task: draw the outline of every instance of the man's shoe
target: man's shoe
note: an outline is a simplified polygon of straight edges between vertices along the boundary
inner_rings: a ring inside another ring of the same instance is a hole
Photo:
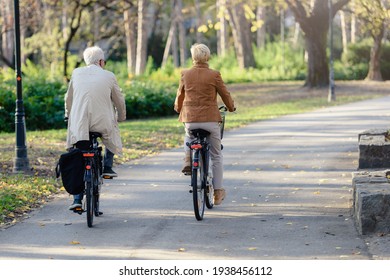
[[[191,175],[192,173],[192,169],[190,165],[188,166],[183,166],[182,171],[183,174],[186,175]]]
[[[214,192],[214,205],[220,205],[226,196],[226,192],[225,189],[221,188],[222,189],[215,189]]]
[[[74,203],[69,207],[69,210],[75,210],[77,208],[81,208],[82,206],[82,201],[78,199],[76,199],[72,202]]]
[[[102,176],[103,174],[103,176],[112,177],[117,177],[117,173],[114,172],[111,167],[104,167],[103,172]]]

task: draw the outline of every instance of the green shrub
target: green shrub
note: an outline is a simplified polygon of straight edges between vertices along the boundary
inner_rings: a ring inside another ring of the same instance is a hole
[[[25,78],[23,85],[23,100],[25,112],[25,121],[27,130],[44,130],[49,129],[64,128],[64,95],[66,91],[66,85],[60,82],[50,82],[42,80],[33,80]],[[174,114],[173,105],[176,93],[176,85],[170,84],[159,83],[148,81],[134,81],[122,87],[126,101],[127,115],[127,119],[134,119],[151,117],[168,116]],[[10,82],[0,83],[0,117],[2,121],[0,124],[0,131],[9,132],[14,131],[15,115],[15,103],[16,99],[15,94],[16,90],[14,85]]]
[[[66,90],[63,84],[59,82],[46,82],[43,80],[33,80],[25,79],[23,85],[23,102],[25,114],[25,120],[26,128],[30,130],[52,129],[59,128],[63,128],[64,124],[63,120],[64,116],[64,94]],[[0,124],[0,131],[10,132],[14,131],[15,115],[16,87],[8,83],[3,83],[0,87],[0,114],[2,121]]]
[[[173,105],[176,94],[176,89],[174,85],[170,84],[159,83],[148,81],[132,81],[131,84],[123,88],[126,101],[127,119],[167,116],[174,114]]]
[[[14,131],[15,124],[15,120],[16,94],[15,95],[16,90],[14,86],[9,82],[0,83],[0,120],[1,118],[0,127],[0,131],[4,131],[9,132]]]
[[[28,129],[33,130],[64,128],[64,95],[66,91],[66,88],[64,84],[60,82],[53,82],[39,81],[31,81],[24,84],[24,102],[26,117],[26,125]]]

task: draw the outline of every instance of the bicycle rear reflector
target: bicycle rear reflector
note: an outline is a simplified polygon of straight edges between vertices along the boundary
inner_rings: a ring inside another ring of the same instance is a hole
[[[94,155],[94,153],[83,153],[83,156],[86,157],[93,157]]]
[[[191,144],[191,149],[201,149],[202,147],[202,145],[200,144],[193,144],[192,146]]]

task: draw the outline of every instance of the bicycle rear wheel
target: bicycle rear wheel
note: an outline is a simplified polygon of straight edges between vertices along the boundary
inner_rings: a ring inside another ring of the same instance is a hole
[[[100,216],[101,214],[101,212],[99,210],[99,195],[98,193],[94,195],[94,212],[95,216]]]
[[[206,205],[208,209],[212,209],[214,205],[214,191],[212,183],[212,172],[210,168],[210,157],[208,152],[205,153],[204,166],[204,174],[205,188],[205,193],[204,191]]]
[[[87,219],[87,223],[88,227],[92,227],[93,225],[93,221],[95,205],[95,201],[93,191],[93,180],[89,181],[91,182],[86,182],[86,197]]]
[[[204,168],[203,153],[198,150],[193,152],[198,154],[193,157],[194,158],[198,156],[199,160],[199,164],[197,169],[193,169],[192,172],[192,179],[191,177],[192,185],[191,183],[193,190],[192,189],[193,197],[193,203],[195,216],[197,220],[202,220],[203,218],[205,206],[205,191],[204,172]]]

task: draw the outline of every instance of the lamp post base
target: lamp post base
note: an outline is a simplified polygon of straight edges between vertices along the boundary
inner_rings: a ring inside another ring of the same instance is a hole
[[[23,173],[30,170],[29,162],[28,158],[14,158],[14,162],[13,173]]]

